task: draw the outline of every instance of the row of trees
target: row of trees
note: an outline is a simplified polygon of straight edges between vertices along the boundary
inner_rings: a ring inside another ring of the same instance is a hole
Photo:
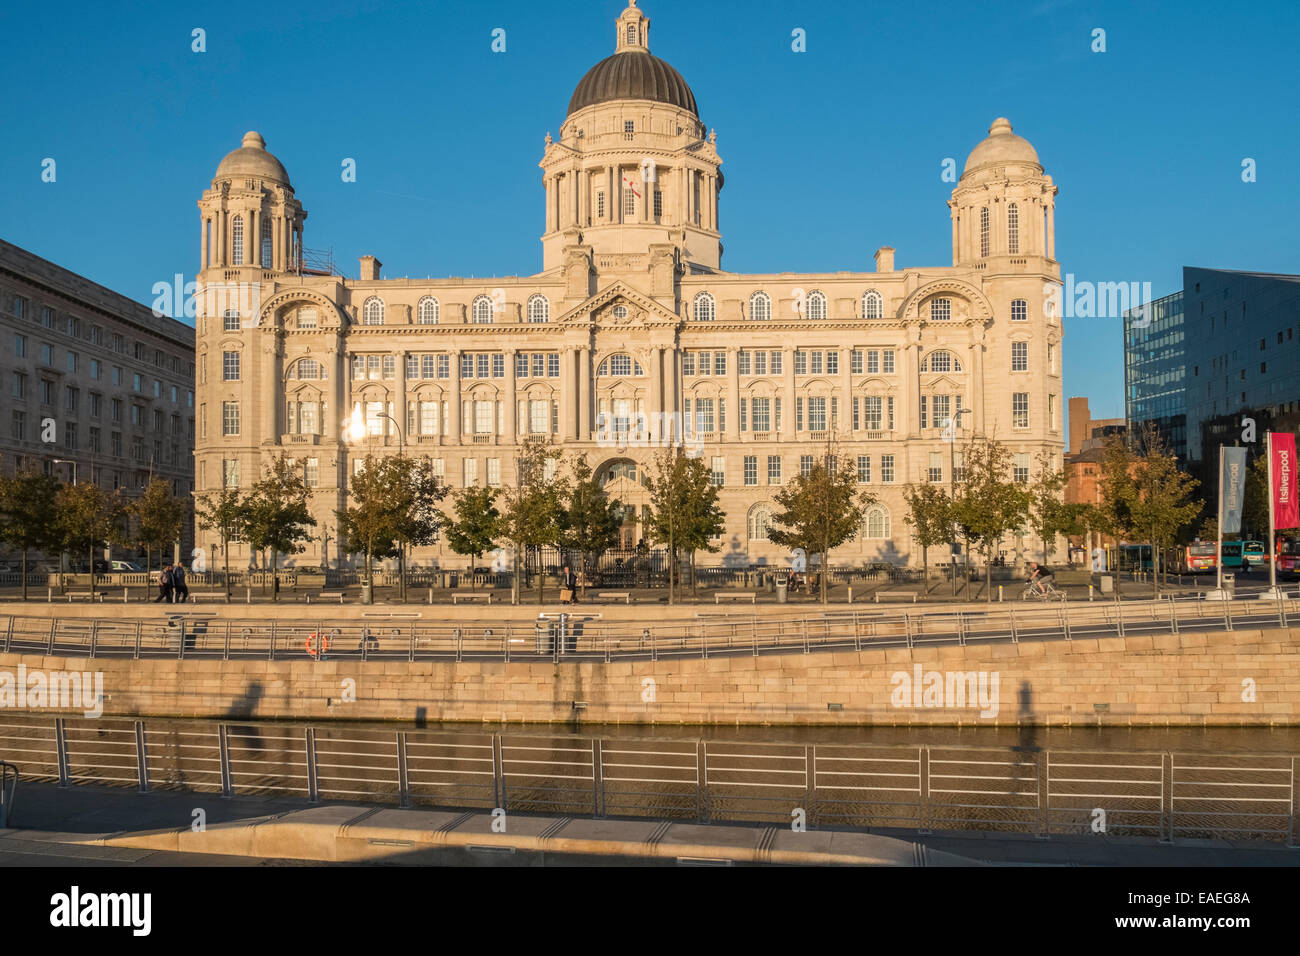
[[[1115,538],[1149,542],[1156,552],[1177,542],[1203,509],[1203,501],[1192,497],[1200,482],[1179,468],[1177,460],[1154,428],[1147,428],[1130,445],[1116,438],[1106,444],[1100,466],[1097,503],[1067,503],[1062,500],[1067,477],[1045,453],[1036,459],[1037,474],[1025,482],[1015,481],[1010,450],[994,439],[975,439],[966,445],[963,455],[965,476],[952,493],[937,484],[909,484],[904,491],[908,512],[905,519],[922,551],[923,563],[928,569],[928,548],[961,539],[985,558],[987,596],[991,601],[991,569],[995,552],[1006,535],[1029,532],[1038,538],[1046,562],[1057,537],[1097,533]],[[1158,594],[1159,582],[1153,578],[1153,586]]]
[[[30,553],[35,552],[86,555],[88,569],[94,570],[96,550],[113,545],[142,548],[146,553],[147,568],[152,568],[151,557],[156,550],[161,564],[163,552],[178,542],[190,507],[188,501],[173,496],[169,481],[159,478],[153,480],[139,497],[129,501],[121,490],[109,492],[94,483],[65,484],[44,473],[32,470],[0,478],[0,540],[21,553],[22,590],[24,601],[28,598],[27,577]],[[90,591],[96,590],[93,572]]]

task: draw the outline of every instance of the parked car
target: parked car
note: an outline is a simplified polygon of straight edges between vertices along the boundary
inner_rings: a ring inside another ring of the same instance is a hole
[[[142,573],[145,569],[134,561],[115,560],[111,562],[111,570],[115,572],[119,572]]]
[[[109,563],[103,559],[94,559],[93,565],[95,574],[106,573],[109,571]],[[89,567],[84,560],[79,562],[70,562],[71,569],[73,573],[88,573]]]

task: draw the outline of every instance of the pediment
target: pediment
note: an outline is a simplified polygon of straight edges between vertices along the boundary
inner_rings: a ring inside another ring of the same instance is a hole
[[[621,281],[617,281],[568,311],[558,319],[559,323],[592,323],[602,328],[620,329],[679,322],[679,317],[652,298],[632,288]]]

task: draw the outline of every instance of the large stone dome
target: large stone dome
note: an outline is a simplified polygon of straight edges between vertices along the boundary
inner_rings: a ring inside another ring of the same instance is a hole
[[[633,48],[618,52],[602,60],[590,69],[577,86],[571,98],[568,109],[569,115],[588,106],[615,100],[647,100],[671,105],[687,110],[698,117],[698,110],[692,90],[678,71],[669,64],[641,48]]]
[[[215,173],[214,180],[255,178],[287,186],[291,183],[287,172],[278,159],[267,151],[263,137],[257,131],[249,131],[244,135],[241,147],[227,154],[220,163]]]
[[[964,172],[969,172],[985,166],[1012,164],[1020,164],[1036,166],[1041,171],[1042,167],[1036,150],[1026,139],[1013,133],[1011,123],[1005,118],[997,118],[990,128],[988,137],[979,143],[971,152],[964,167]]]

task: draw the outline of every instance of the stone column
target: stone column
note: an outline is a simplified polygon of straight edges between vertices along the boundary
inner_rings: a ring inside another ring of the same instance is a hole
[[[507,349],[505,353],[506,373],[506,379],[504,395],[505,409],[504,419],[505,429],[505,435],[499,439],[499,443],[512,445],[518,442],[517,401],[515,367],[516,353],[514,349]]]
[[[903,350],[902,378],[899,393],[900,408],[896,410],[897,414],[896,423],[903,432],[905,437],[917,437],[919,433],[919,357],[920,345],[909,341]]]
[[[591,348],[581,347],[577,350],[579,385],[579,439],[584,442],[590,440],[592,428],[591,409],[592,400],[591,391],[592,380],[591,371]]]
[[[738,375],[737,348],[730,348],[726,350],[728,369],[726,385],[727,417],[725,436],[728,441],[739,441],[740,437],[739,424],[739,380]]]
[[[1055,259],[1054,240],[1054,204],[1049,203],[1047,207],[1047,217],[1046,254],[1049,259]]]
[[[648,420],[647,425],[653,436],[658,437],[662,434],[662,427],[664,406],[663,372],[664,365],[663,356],[663,350],[658,346],[653,346],[650,351],[650,371]]]
[[[393,415],[405,443],[410,444],[414,439],[408,426],[407,409],[407,386],[405,360],[406,356],[404,350],[396,350],[395,355],[396,368],[395,383],[395,400],[393,404]]]
[[[249,261],[253,266],[260,267],[265,265],[261,260],[261,242],[260,217],[258,211],[250,210],[249,214],[250,230],[253,241]]]
[[[213,222],[214,266],[223,266],[227,260],[227,255],[224,243],[224,231],[223,226],[224,210],[219,209],[214,213]]]
[[[975,342],[971,348],[970,373],[968,379],[971,384],[971,393],[968,398],[972,412],[969,416],[963,416],[963,426],[967,425],[966,419],[969,419],[969,427],[973,428],[977,434],[984,434],[985,422],[985,396],[986,390],[984,378],[984,348],[982,342]]]
[[[853,382],[851,370],[851,349],[842,349],[840,353],[840,401],[838,430],[851,433],[853,429],[853,405],[854,399]]]
[[[793,350],[783,350],[783,363],[782,388],[780,392],[782,399],[782,421],[779,438],[783,441],[789,441],[794,440],[796,434],[795,427],[795,415],[796,393]]]
[[[562,440],[573,441],[578,437],[577,405],[579,400],[576,373],[577,357],[575,348],[567,347],[561,351],[562,371],[560,404]]]
[[[271,268],[275,271],[283,271],[282,253],[283,237],[283,219],[279,216],[272,218],[272,259]]]
[[[264,332],[262,346],[260,380],[254,390],[260,393],[261,429],[261,443],[278,444],[280,439],[278,408],[284,397],[284,391],[279,380],[277,355],[279,346],[278,336],[273,327],[268,327]]]
[[[455,445],[461,444],[462,409],[461,405],[460,350],[452,350],[450,356],[450,379],[451,383],[450,394],[448,399],[447,422],[443,427],[449,427],[450,444]]]
[[[338,442],[342,440],[342,422],[348,419],[351,414],[351,409],[348,403],[348,391],[351,375],[348,358],[342,346],[342,336],[339,335],[329,353],[332,363],[333,389],[332,416],[327,409],[322,409],[322,417],[321,426],[324,437],[331,442]]]
[[[952,209],[952,248],[953,264],[956,265],[959,261],[959,246],[958,223],[958,213],[956,209]]]
[[[209,224],[208,218],[206,216],[201,219],[201,270],[207,268],[209,264],[209,250],[208,246]]]

